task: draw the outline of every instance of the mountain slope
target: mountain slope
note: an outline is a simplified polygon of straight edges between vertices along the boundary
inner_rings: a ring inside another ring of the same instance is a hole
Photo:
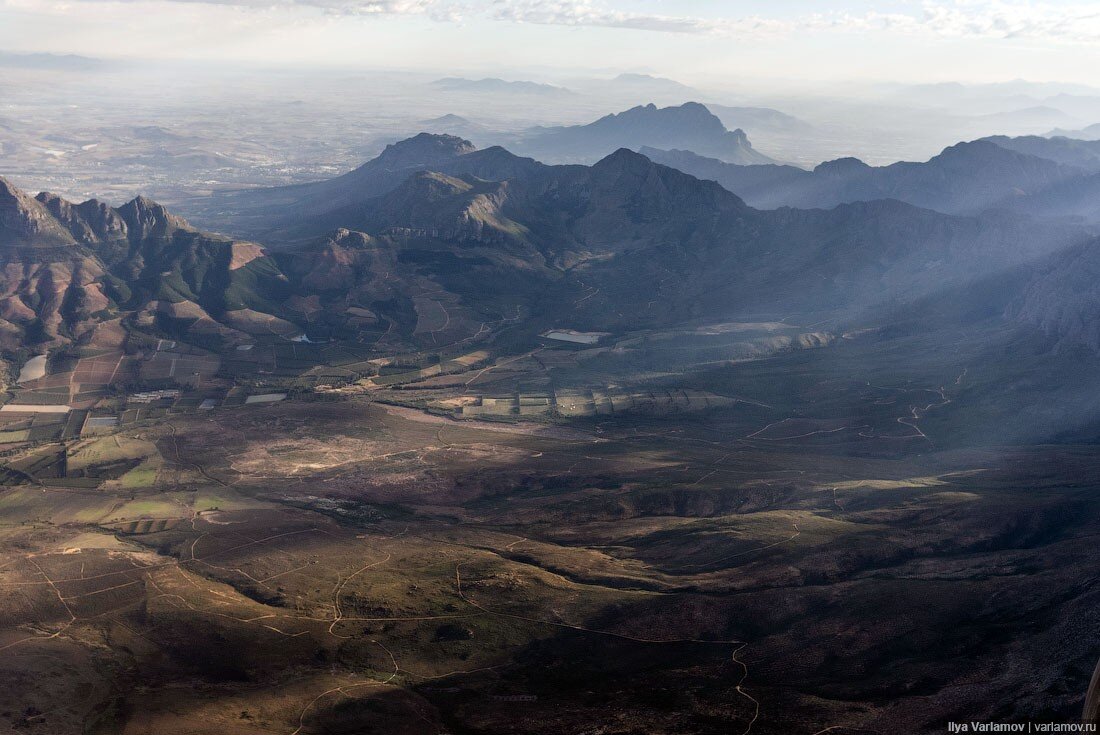
[[[1091,241],[1050,257],[1035,272],[1022,295],[1010,309],[1010,315],[1023,322],[1030,323],[1066,343],[1082,345],[1094,351],[1100,351],[1100,241]]]
[[[1034,216],[1050,218],[1064,218],[1091,224],[1100,224],[1100,173],[1069,179],[1055,184],[1042,191],[1026,197],[1014,199],[1012,204],[1018,211]]]
[[[991,136],[983,139],[1009,150],[1053,161],[1060,164],[1079,168],[1090,173],[1100,172],[1100,141],[1077,140],[1065,137],[1022,136],[1018,137],[1000,136]]]
[[[663,165],[672,167],[702,179],[716,181],[728,190],[735,193],[753,206],[768,209],[784,206],[796,206],[791,203],[811,199],[814,185],[814,173],[794,166],[772,164],[745,166],[734,164],[703,156],[688,150],[663,150],[647,146],[639,149],[639,153]],[[856,166],[855,159],[848,159]]]

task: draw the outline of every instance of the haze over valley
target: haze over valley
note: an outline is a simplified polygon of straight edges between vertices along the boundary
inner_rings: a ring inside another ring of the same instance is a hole
[[[194,3],[72,4],[0,3],[0,497],[0,731],[52,734],[850,735],[943,733],[956,726],[1078,727],[1100,714],[1095,541],[1100,515],[1100,91],[1064,57],[1090,59],[1097,29],[1087,12],[1057,3],[847,3],[805,13],[801,4],[639,3]]]

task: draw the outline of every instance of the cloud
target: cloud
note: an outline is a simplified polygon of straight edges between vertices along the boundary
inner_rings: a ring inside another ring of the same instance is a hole
[[[771,18],[759,15],[709,18],[635,13],[612,10],[591,0],[494,0],[491,17],[512,22],[572,26],[598,26],[663,32],[742,37],[785,35],[802,32],[874,32],[954,38],[1023,39],[1059,42],[1092,43],[1100,41],[1100,11],[1095,4],[1070,5],[1000,0],[928,0],[908,12],[883,13],[874,11],[862,14],[822,12],[791,18]]]
[[[928,2],[923,6],[920,21],[923,29],[941,36],[1039,40],[1090,43],[1100,40],[1100,12],[1095,4],[1055,5],[1048,3],[988,1],[983,2]]]
[[[305,8],[343,16],[420,16],[447,23],[475,19],[548,26],[616,28],[651,32],[741,38],[764,38],[810,32],[849,32],[895,34],[924,37],[1023,40],[1060,43],[1095,43],[1100,41],[1100,9],[1090,3],[1070,5],[1024,0],[927,0],[907,11],[852,13],[826,11],[791,17],[770,17],[762,14],[712,17],[632,12],[617,9],[607,4],[610,0],[155,0],[160,2],[198,4],[269,11],[284,8]],[[0,6],[27,7],[43,0],[0,0]],[[72,4],[140,2],[152,0],[76,0]]]
[[[438,0],[280,0],[292,5],[315,7],[338,14],[372,16],[401,15],[417,15],[426,16],[436,20],[455,22],[461,20],[465,6],[455,2],[442,2]],[[241,0],[213,0],[232,4]],[[270,6],[270,2],[255,0],[258,4]]]
[[[494,0],[491,14],[496,20],[547,25],[576,26],[593,26],[676,33],[728,35],[741,35],[785,32],[791,30],[791,23],[754,16],[739,18],[707,18],[653,14],[642,14],[611,10],[587,0]]]

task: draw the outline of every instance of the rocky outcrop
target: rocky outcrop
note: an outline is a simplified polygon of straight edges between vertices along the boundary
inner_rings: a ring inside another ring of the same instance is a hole
[[[135,244],[168,237],[178,231],[195,232],[193,228],[183,219],[171,214],[164,206],[144,197],[140,196],[123,205],[117,211],[117,215],[126,223],[128,240]]]
[[[0,177],[0,245],[8,247],[48,247],[73,244],[75,241],[72,235],[41,203],[25,194],[4,179]]]
[[[57,195],[43,192],[35,198],[72,234],[76,241],[86,244],[127,239],[128,235],[127,223],[117,210],[104,203],[94,199],[78,204],[71,203]]]

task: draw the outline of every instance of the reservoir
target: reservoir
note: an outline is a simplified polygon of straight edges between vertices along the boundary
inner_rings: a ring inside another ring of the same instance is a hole
[[[43,354],[32,357],[24,364],[17,379],[17,383],[23,383],[41,378],[46,375],[46,369],[47,355]]]

